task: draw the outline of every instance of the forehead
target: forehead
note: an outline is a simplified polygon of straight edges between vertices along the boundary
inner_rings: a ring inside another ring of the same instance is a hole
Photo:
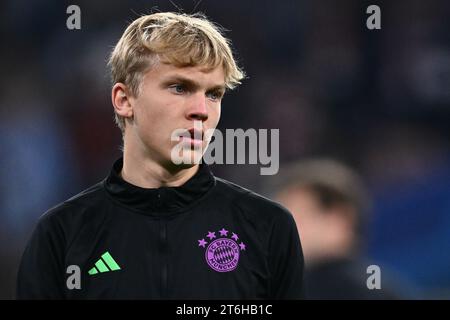
[[[208,68],[204,66],[194,66],[180,67],[170,64],[157,61],[151,65],[148,71],[144,73],[144,81],[164,81],[179,78],[186,79],[204,86],[225,86],[225,77],[224,68],[220,65],[214,68]]]

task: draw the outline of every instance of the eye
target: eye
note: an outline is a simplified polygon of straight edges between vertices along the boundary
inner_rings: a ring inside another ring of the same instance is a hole
[[[217,91],[212,91],[214,92],[210,92],[206,94],[207,97],[213,101],[215,101],[220,100],[223,96],[223,94],[222,93]]]
[[[176,84],[169,86],[169,89],[173,92],[177,94],[182,94],[186,92],[186,89],[184,85],[180,84]]]

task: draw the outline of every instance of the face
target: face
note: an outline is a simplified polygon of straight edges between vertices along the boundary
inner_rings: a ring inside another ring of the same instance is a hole
[[[325,233],[324,232],[323,213],[318,203],[311,193],[304,189],[287,190],[278,196],[278,200],[292,213],[299,231],[299,235],[301,239],[304,256],[307,260],[319,250],[320,252],[321,244],[324,240]]]
[[[220,118],[221,102],[225,89],[225,82],[224,72],[221,66],[211,70],[206,69],[198,66],[181,68],[168,64],[157,62],[143,77],[138,97],[129,97],[129,102],[132,109],[133,121],[127,121],[125,139],[133,140],[131,145],[139,146],[144,154],[164,166],[173,166],[172,151],[175,146],[182,144],[184,157],[200,159],[207,146],[208,140],[202,133],[210,129],[215,129]],[[184,137],[174,141],[173,134],[181,129],[185,131]],[[194,137],[194,122],[196,131]]]
[[[306,188],[296,188],[286,190],[278,195],[278,200],[292,213],[297,225],[302,243],[303,253],[307,262],[317,261],[325,257],[336,256],[346,251],[354,240],[353,229],[353,222],[349,219],[347,214],[350,209],[342,206],[337,206],[327,209],[323,208],[314,194]]]

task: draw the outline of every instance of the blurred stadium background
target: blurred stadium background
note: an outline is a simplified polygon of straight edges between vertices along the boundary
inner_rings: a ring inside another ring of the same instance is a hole
[[[319,156],[338,160],[357,170],[368,184],[374,203],[366,240],[365,254],[374,262],[398,275],[428,298],[450,298],[450,2],[444,0],[376,1],[347,0],[293,1],[218,1],[204,0],[142,1],[48,1],[9,0],[0,2],[1,47],[0,112],[0,299],[13,298],[16,273],[22,251],[39,216],[49,208],[106,176],[114,159],[120,155],[121,137],[113,122],[109,79],[106,67],[107,56],[129,21],[152,10],[169,11],[200,11],[226,28],[242,65],[249,77],[240,88],[225,97],[220,128],[280,128],[280,165],[296,160]],[[213,170],[217,175],[261,192],[270,177],[260,176],[257,165],[214,165]],[[369,31],[366,27],[366,7],[374,3],[381,7],[381,30]],[[66,29],[66,7],[75,3],[81,7],[81,30]]]

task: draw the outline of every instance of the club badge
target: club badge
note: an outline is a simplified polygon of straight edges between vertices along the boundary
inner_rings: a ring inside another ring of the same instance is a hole
[[[216,232],[209,231],[206,237],[198,241],[198,246],[206,249],[205,252],[205,258],[208,265],[214,270],[218,272],[228,272],[237,268],[241,251],[246,251],[246,245],[241,241],[239,241],[239,237],[236,233],[223,229],[218,231],[220,235],[216,237]],[[208,241],[204,239],[208,237]],[[229,232],[231,236],[228,236]]]

